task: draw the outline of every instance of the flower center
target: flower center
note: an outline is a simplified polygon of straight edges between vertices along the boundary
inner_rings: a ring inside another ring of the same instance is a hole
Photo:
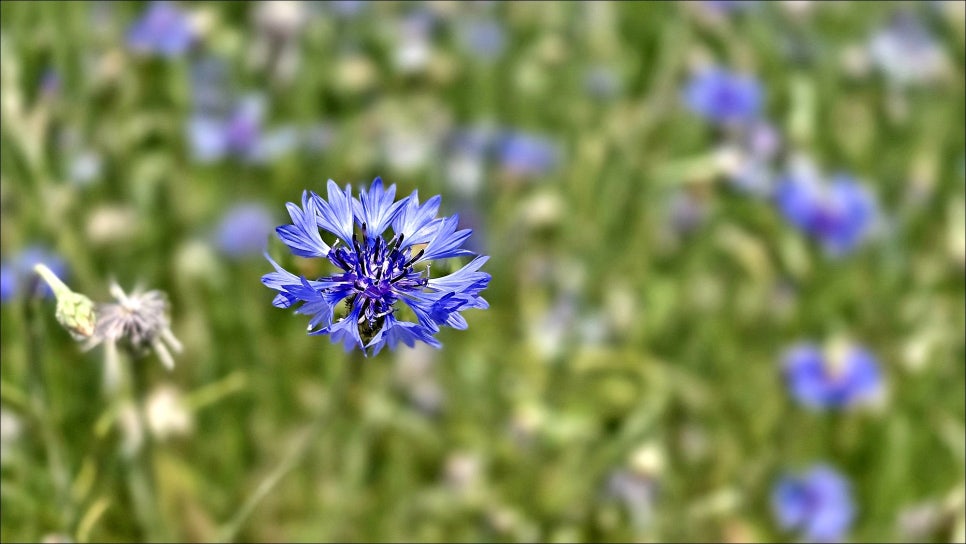
[[[387,243],[380,237],[371,237],[366,234],[367,225],[363,223],[361,242],[357,235],[353,235],[351,249],[345,246],[333,247],[328,256],[330,261],[346,273],[341,278],[351,281],[352,291],[349,295],[350,304],[354,304],[357,297],[362,297],[358,319],[359,325],[366,325],[363,332],[374,333],[381,325],[382,319],[394,311],[393,306],[402,292],[420,290],[427,284],[428,280],[420,271],[414,271],[413,264],[423,255],[423,249],[413,254],[411,246],[400,250],[399,245],[404,241],[404,235],[398,233]]]

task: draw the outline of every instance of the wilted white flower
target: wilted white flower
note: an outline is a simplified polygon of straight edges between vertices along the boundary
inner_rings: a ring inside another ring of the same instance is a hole
[[[107,381],[109,386],[114,382],[116,366],[116,352],[117,344],[122,341],[137,354],[151,348],[170,371],[175,365],[169,349],[180,352],[182,348],[180,343],[170,330],[170,323],[167,315],[168,305],[166,294],[158,290],[144,291],[138,289],[127,295],[118,284],[113,283],[110,288],[110,292],[118,302],[102,304],[97,308],[97,319],[94,333],[85,347],[89,349],[104,342],[107,355]]]

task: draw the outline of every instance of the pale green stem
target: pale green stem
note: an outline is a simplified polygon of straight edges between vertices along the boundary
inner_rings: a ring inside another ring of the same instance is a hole
[[[43,323],[35,307],[38,302],[32,297],[27,299],[25,306],[25,313],[28,333],[27,354],[29,385],[29,397],[31,412],[38,422],[45,450],[49,473],[53,481],[59,506],[61,529],[68,533],[74,517],[74,506],[70,497],[70,472],[65,460],[64,448],[60,440],[55,424],[51,419],[49,408],[49,397],[44,373],[42,348],[43,344]]]
[[[284,458],[258,486],[221,530],[218,535],[218,541],[223,542],[233,541],[257,506],[275,487],[278,483],[304,459],[325,421],[331,419],[334,414],[345,407],[350,397],[357,398],[359,394],[357,390],[362,374],[362,368],[365,362],[361,356],[351,358],[346,363],[347,367],[342,369],[340,377],[335,382],[327,396],[328,404],[305,429],[292,448]]]
[[[133,405],[137,416],[137,423],[142,438],[134,452],[125,452],[123,438],[119,443],[119,453],[126,471],[126,478],[136,516],[142,531],[142,539],[149,542],[166,542],[172,540],[160,508],[154,475],[153,454],[153,441],[148,423],[145,416],[146,378],[141,361],[133,361],[129,359],[121,362],[121,383],[117,393],[118,406]]]

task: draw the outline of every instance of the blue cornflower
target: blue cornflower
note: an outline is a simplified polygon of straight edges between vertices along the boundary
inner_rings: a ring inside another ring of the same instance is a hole
[[[13,266],[3,262],[0,266],[0,301],[4,301],[11,300],[16,294],[18,286],[18,281],[17,274]]]
[[[792,169],[778,184],[775,195],[777,206],[786,219],[798,228],[815,238],[830,255],[843,255],[855,249],[868,235],[876,218],[876,207],[874,199],[862,184],[847,175],[838,175],[827,181],[822,179],[814,172],[807,169]]]
[[[362,190],[356,199],[348,185],[343,192],[334,181],[329,180],[327,201],[313,192],[303,191],[301,208],[292,202],[286,205],[294,223],[276,228],[278,236],[296,256],[327,259],[337,270],[331,275],[314,280],[297,276],[285,270],[269,257],[276,271],[263,276],[262,283],[279,292],[272,304],[283,309],[302,303],[296,313],[313,316],[308,325],[312,335],[329,334],[333,342],[342,342],[347,351],[357,348],[377,354],[384,346],[394,349],[401,342],[411,347],[419,340],[437,348],[442,345],[433,337],[443,325],[464,330],[468,325],[459,312],[471,308],[487,308],[488,304],[479,294],[488,284],[491,275],[479,270],[489,257],[478,256],[456,272],[435,279],[430,276],[429,261],[474,254],[461,247],[471,233],[470,229],[457,230],[458,215],[436,219],[441,198],[436,196],[421,204],[416,191],[407,197],[395,202],[395,184],[386,189],[378,176],[368,190]],[[334,321],[335,308],[344,300],[347,315]],[[414,322],[400,318],[404,307],[412,311],[418,321]],[[336,237],[331,245],[322,239],[320,228]],[[390,227],[394,236],[386,240]]]
[[[127,43],[133,50],[168,57],[183,55],[191,46],[196,38],[188,16],[172,3],[163,1],[157,1],[151,3],[147,10],[130,28],[127,35]]]
[[[478,20],[469,20],[463,25],[462,30],[459,34],[467,50],[483,60],[492,60],[500,56],[505,47],[505,31],[500,23],[491,19],[480,19]]]
[[[201,162],[212,162],[230,156],[249,162],[263,162],[274,158],[294,148],[297,143],[297,138],[294,130],[282,126],[266,133],[263,126],[265,103],[263,97],[256,95],[249,95],[241,100],[227,115],[212,113],[203,110],[196,113],[189,119],[187,131],[194,158]]]
[[[774,488],[772,499],[772,506],[779,524],[785,530],[799,530],[805,540],[825,542],[841,540],[852,525],[855,510],[849,484],[845,477],[832,468],[824,465],[816,465],[800,475],[787,475],[781,478]]]
[[[868,45],[869,53],[872,60],[891,82],[899,86],[927,83],[936,79],[944,69],[947,61],[942,47],[922,21],[909,11],[899,11],[894,14],[890,23],[872,36]]]
[[[816,409],[831,408],[846,408],[871,399],[880,389],[882,380],[877,359],[872,353],[857,345],[837,345],[825,351],[811,343],[801,343],[788,350],[783,358],[783,373],[791,394],[797,401],[810,408]]]
[[[559,153],[555,144],[547,139],[534,135],[516,132],[503,134],[495,143],[497,159],[505,170],[518,175],[529,176],[536,176],[548,173],[556,166],[559,160]]]
[[[753,121],[758,115],[761,109],[763,92],[760,83],[752,77],[728,71],[719,67],[708,67],[694,75],[684,90],[684,100],[690,109],[714,123],[742,123]]]
[[[275,223],[271,213],[260,203],[242,203],[234,206],[225,213],[214,232],[214,241],[217,248],[225,255],[232,258],[239,258],[260,253],[265,250],[267,237],[273,230]]]
[[[9,301],[22,294],[22,289],[30,284],[29,280],[34,273],[33,269],[35,264],[44,264],[59,277],[63,278],[67,276],[67,266],[65,261],[59,256],[40,246],[35,245],[24,248],[10,261],[0,265],[0,301]],[[53,294],[49,287],[41,281],[37,291],[46,297]]]

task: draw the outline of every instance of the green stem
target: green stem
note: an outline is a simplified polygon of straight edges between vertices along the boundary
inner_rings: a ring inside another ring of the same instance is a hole
[[[351,357],[334,381],[327,398],[327,404],[304,429],[295,444],[280,462],[256,488],[240,507],[235,514],[222,528],[218,534],[218,542],[233,542],[238,533],[259,504],[277,485],[285,476],[301,463],[309,451],[325,422],[333,419],[334,414],[345,408],[351,397],[354,405],[358,403],[360,392],[359,387],[362,377],[362,367],[364,363],[360,353],[358,357]]]
[[[27,354],[29,398],[31,412],[39,426],[45,450],[49,473],[54,483],[59,507],[61,531],[68,532],[75,516],[75,509],[70,497],[70,472],[65,460],[64,448],[58,437],[56,422],[52,420],[49,405],[46,380],[43,367],[43,342],[44,324],[37,307],[40,303],[36,297],[28,297],[24,305],[27,328]],[[31,294],[36,290],[36,282],[32,282]]]
[[[129,361],[125,364],[121,364],[122,383],[118,391],[117,400],[121,406],[130,405],[134,407],[142,439],[134,452],[124,451],[123,441],[119,443],[120,453],[126,472],[126,478],[134,509],[145,541],[154,542],[163,542],[172,540],[161,512],[154,474],[153,449],[153,439],[145,414],[147,380],[143,361]]]

